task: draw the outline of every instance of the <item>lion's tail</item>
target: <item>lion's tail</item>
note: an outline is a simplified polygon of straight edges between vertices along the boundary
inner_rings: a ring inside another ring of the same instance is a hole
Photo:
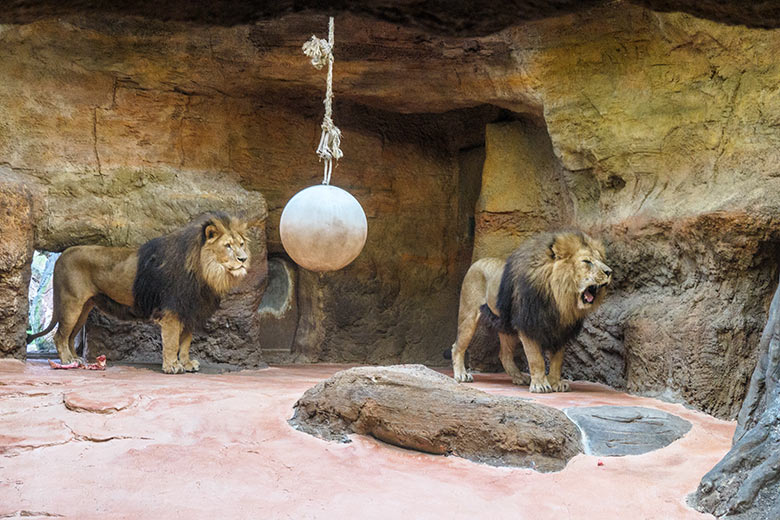
[[[26,337],[26,343],[29,344],[34,340],[38,338],[47,334],[53,330],[58,323],[58,319],[55,315],[49,324],[44,330],[34,334],[28,334]]]

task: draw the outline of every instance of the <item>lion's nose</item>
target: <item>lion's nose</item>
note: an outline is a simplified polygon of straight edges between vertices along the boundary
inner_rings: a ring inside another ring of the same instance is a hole
[[[610,277],[612,273],[612,270],[608,268],[604,270],[604,274],[608,277]]]
[[[241,257],[237,257],[237,259],[239,262],[244,263],[247,259],[247,257],[245,256],[239,256]]]

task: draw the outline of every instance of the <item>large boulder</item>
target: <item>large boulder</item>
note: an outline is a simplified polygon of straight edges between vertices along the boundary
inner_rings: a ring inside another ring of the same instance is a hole
[[[434,454],[453,455],[488,464],[527,467],[546,472],[561,470],[569,459],[582,451],[579,429],[559,410],[517,398],[491,395],[469,386],[456,383],[453,379],[420,365],[398,365],[400,366],[354,368],[340,372],[309,390],[296,403],[294,416],[289,421],[295,428],[325,439],[347,442],[349,433],[369,435],[390,444]]]

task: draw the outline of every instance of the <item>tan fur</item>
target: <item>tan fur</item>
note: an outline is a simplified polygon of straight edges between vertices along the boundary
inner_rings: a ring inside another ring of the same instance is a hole
[[[508,269],[527,269],[522,273],[509,271],[514,279],[523,274],[536,289],[551,297],[558,310],[560,322],[554,325],[560,327],[572,325],[594,310],[603,302],[606,287],[611,281],[611,270],[605,263],[604,246],[587,235],[563,232],[551,235],[552,245],[541,240],[531,240],[511,255]],[[458,319],[458,334],[452,349],[454,378],[461,382],[469,382],[474,379],[465,369],[465,353],[476,329],[481,305],[485,304],[498,316],[497,300],[500,284],[507,261],[495,258],[485,258],[474,263],[467,272],[462,286]],[[550,354],[550,373],[545,375],[545,364],[542,350],[535,342],[520,331],[517,335],[500,332],[499,337],[501,345],[500,358],[502,364],[514,383],[522,385],[529,384],[531,392],[568,391],[569,383],[561,379],[564,346]],[[529,366],[530,378],[521,372],[514,362],[514,351],[519,341],[522,342]],[[591,286],[599,286],[592,303],[583,301],[583,292]],[[523,254],[527,262],[512,262],[513,255]]]
[[[118,307],[123,306],[121,318],[132,317],[134,303],[133,286],[138,266],[138,248],[119,248],[87,245],[71,247],[65,250],[55,264],[53,286],[54,305],[52,322],[45,330],[27,337],[28,342],[47,333],[58,325],[54,339],[61,361],[66,364],[78,360],[74,346],[75,337],[84,324],[91,309],[97,305],[102,310],[115,314]],[[229,228],[220,224],[206,227],[207,239],[203,245],[193,247],[181,269],[193,273],[200,272],[205,281],[219,296],[223,296],[246,275],[250,260],[250,255],[246,237],[246,223],[232,217]],[[163,370],[167,373],[199,370],[199,362],[188,357],[192,333],[186,330],[176,315],[167,312],[157,319],[161,327],[163,347]],[[121,305],[110,308],[101,308],[104,296]]]

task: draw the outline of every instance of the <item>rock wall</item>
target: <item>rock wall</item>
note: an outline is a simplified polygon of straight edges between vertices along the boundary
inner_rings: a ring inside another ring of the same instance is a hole
[[[0,218],[3,223],[3,238],[0,242],[0,314],[0,357],[24,359],[26,351],[24,346],[27,324],[27,293],[18,289],[28,287],[31,271],[30,260],[33,252],[32,243],[32,195],[22,181],[5,169],[0,169]]]
[[[733,417],[739,409],[756,357],[756,350],[777,267],[776,191],[780,135],[775,130],[780,113],[772,100],[780,92],[780,69],[768,57],[780,48],[780,32],[728,27],[678,14],[659,14],[639,9],[602,8],[580,15],[545,21],[509,31],[522,72],[515,74],[514,83],[528,85],[529,98],[540,100],[543,117],[573,205],[573,223],[605,238],[616,281],[609,302],[586,323],[585,331],[571,348],[566,370],[571,377],[605,381],[610,385],[684,401],[721,417]],[[475,241],[488,243],[504,229],[506,234],[524,227],[512,222],[485,230]],[[549,225],[555,218],[540,217],[550,206],[540,201],[522,223]],[[557,192],[559,175],[547,174],[545,193]],[[499,256],[507,251],[505,243],[474,254]],[[517,136],[515,148],[527,146],[527,139]]]
[[[334,183],[354,193],[369,215],[369,239],[362,256],[350,267],[335,274],[296,273],[298,324],[294,334],[268,335],[260,347],[285,351],[286,360],[314,361],[442,363],[441,354],[454,340],[458,287],[472,256],[501,255],[535,229],[573,224],[605,238],[616,277],[612,295],[571,348],[565,371],[571,376],[602,381],[634,391],[662,393],[723,417],[734,416],[743,397],[776,270],[778,193],[780,68],[774,59],[780,49],[780,31],[728,26],[677,13],[658,13],[621,1],[567,15],[519,24],[483,37],[445,36],[344,13],[336,19],[335,120],[342,130],[345,157],[334,173]],[[136,243],[169,229],[202,209],[217,206],[241,207],[262,220],[268,207],[267,253],[283,256],[276,228],[282,207],[291,194],[319,180],[320,166],[313,155],[318,139],[324,77],[299,53],[302,42],[326,29],[326,17],[301,13],[229,28],[118,16],[71,14],[58,19],[40,17],[28,24],[0,26],[0,162],[22,180],[39,206],[32,225],[34,247],[56,250],[75,243]],[[214,357],[241,363],[252,356],[240,348]],[[260,302],[258,289],[246,309]]]
[[[208,324],[206,334],[195,338],[194,353],[207,361],[254,366],[262,363],[262,348],[272,353],[271,360],[366,362],[416,361],[442,364],[440,341],[454,330],[459,281],[470,259],[460,244],[469,240],[471,207],[459,208],[459,183],[473,183],[474,161],[459,162],[460,149],[478,149],[484,141],[484,124],[498,117],[499,108],[487,106],[456,110],[443,114],[398,114],[345,99],[336,102],[337,122],[343,130],[345,158],[334,172],[334,183],[352,191],[365,207],[371,232],[363,255],[348,269],[334,274],[294,273],[300,322],[292,332],[267,330],[276,327],[289,329],[290,322],[269,321],[260,306],[268,254],[284,257],[277,226],[283,205],[296,191],[319,181],[321,169],[314,152],[319,135],[323,75],[314,70],[299,51],[301,41],[322,27],[320,17],[298,17],[280,26],[207,28],[134,19],[101,19],[76,17],[63,21],[42,20],[33,24],[3,27],[5,83],[0,88],[0,108],[5,120],[0,132],[0,155],[37,195],[40,217],[33,222],[35,248],[55,251],[78,243],[137,244],[180,225],[193,215],[214,208],[242,211],[255,221],[269,220],[255,239],[256,277],[235,300],[242,309],[228,308]],[[161,358],[156,326],[121,322],[94,313],[88,325],[90,355],[106,354],[113,361],[157,362]],[[286,84],[287,69],[306,78]],[[370,27],[369,22],[352,21],[358,27]]]

